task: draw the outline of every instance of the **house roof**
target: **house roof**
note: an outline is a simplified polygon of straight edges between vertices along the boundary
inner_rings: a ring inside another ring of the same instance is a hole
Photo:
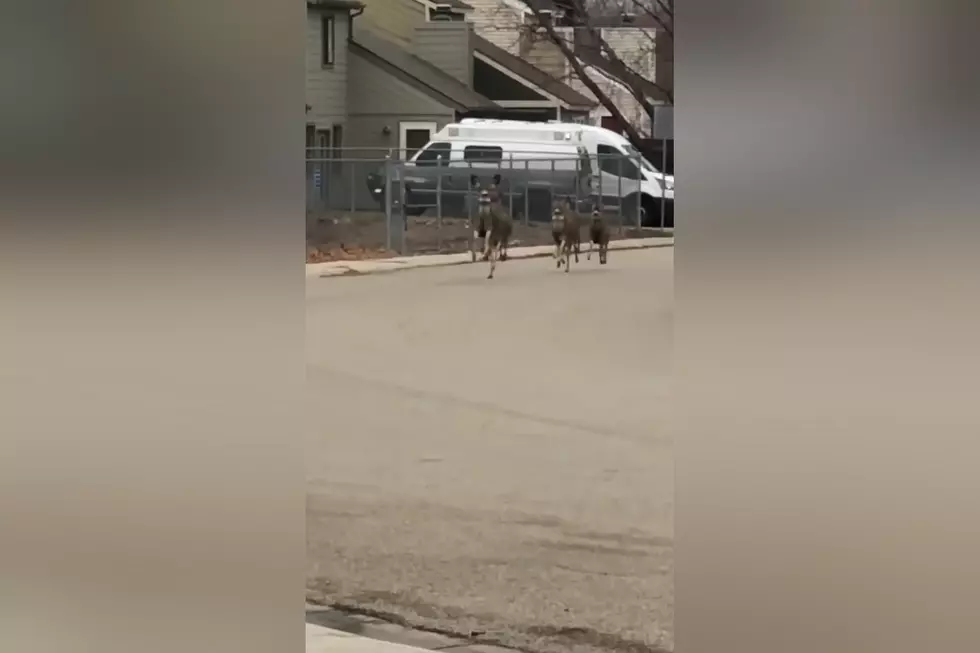
[[[352,47],[363,50],[421,83],[462,110],[499,108],[496,103],[473,90],[464,83],[426,61],[415,56],[397,45],[375,35],[368,30],[362,30],[352,34]]]
[[[475,33],[472,40],[474,52],[477,52],[529,82],[544,91],[552,95],[571,107],[594,108],[597,103],[560,80],[523,59],[510,53]]]
[[[351,10],[362,9],[366,5],[360,0],[307,0],[307,9],[322,9]]]

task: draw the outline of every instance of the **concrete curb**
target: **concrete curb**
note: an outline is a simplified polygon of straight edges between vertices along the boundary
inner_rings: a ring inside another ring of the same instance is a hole
[[[306,653],[420,653],[425,649],[373,639],[317,625],[306,623],[306,642],[305,649]]]
[[[446,254],[397,257],[387,259],[355,261],[335,261],[320,263],[306,264],[306,278],[348,276],[394,272],[402,270],[468,264],[472,262],[470,252],[456,254]],[[614,241],[610,243],[609,249],[619,251],[668,247],[674,247],[674,237],[668,238],[645,238]],[[553,245],[514,247],[509,252],[509,260],[515,260],[553,256]]]
[[[350,613],[330,607],[306,604],[306,653],[420,653],[424,651],[442,651],[448,653],[519,653],[518,650],[485,643],[477,643],[468,638],[415,629],[379,618],[357,613]]]

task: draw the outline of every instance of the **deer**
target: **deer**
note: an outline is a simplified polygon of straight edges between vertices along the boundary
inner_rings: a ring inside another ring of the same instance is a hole
[[[497,261],[507,260],[507,249],[513,226],[512,218],[502,204],[499,189],[501,178],[499,174],[493,176],[493,183],[486,187],[482,185],[476,175],[471,176],[471,185],[478,190],[478,206],[476,235],[483,238],[484,242],[483,251],[483,259],[489,261],[490,269],[487,279],[493,279]]]
[[[610,237],[610,230],[606,220],[597,206],[593,208],[591,220],[589,228],[590,241],[589,248],[587,255],[587,260],[591,260],[591,255],[594,246],[598,246],[598,253],[599,263],[604,266],[607,262],[607,254]]]
[[[552,234],[555,245],[556,268],[561,268],[563,263],[567,274],[570,268],[571,257],[574,253],[576,264],[579,260],[581,236],[580,230],[581,226],[579,216],[571,198],[566,198],[554,201],[552,216]]]

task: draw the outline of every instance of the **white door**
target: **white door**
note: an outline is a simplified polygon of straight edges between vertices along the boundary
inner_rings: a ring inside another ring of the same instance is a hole
[[[402,160],[408,160],[419,150],[423,148],[431,139],[432,135],[438,131],[437,123],[433,122],[401,122],[400,125],[399,147]]]

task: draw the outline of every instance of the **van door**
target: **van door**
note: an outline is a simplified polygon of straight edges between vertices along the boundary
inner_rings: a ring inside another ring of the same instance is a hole
[[[621,199],[640,192],[643,175],[636,162],[623,151],[610,145],[598,144],[597,149],[599,173],[597,176],[595,192],[602,196],[604,204],[618,205]]]
[[[578,157],[578,177],[576,181],[576,196],[581,200],[592,199],[596,183],[595,175],[592,169],[592,162],[588,151],[585,147],[581,145],[577,147]]]

